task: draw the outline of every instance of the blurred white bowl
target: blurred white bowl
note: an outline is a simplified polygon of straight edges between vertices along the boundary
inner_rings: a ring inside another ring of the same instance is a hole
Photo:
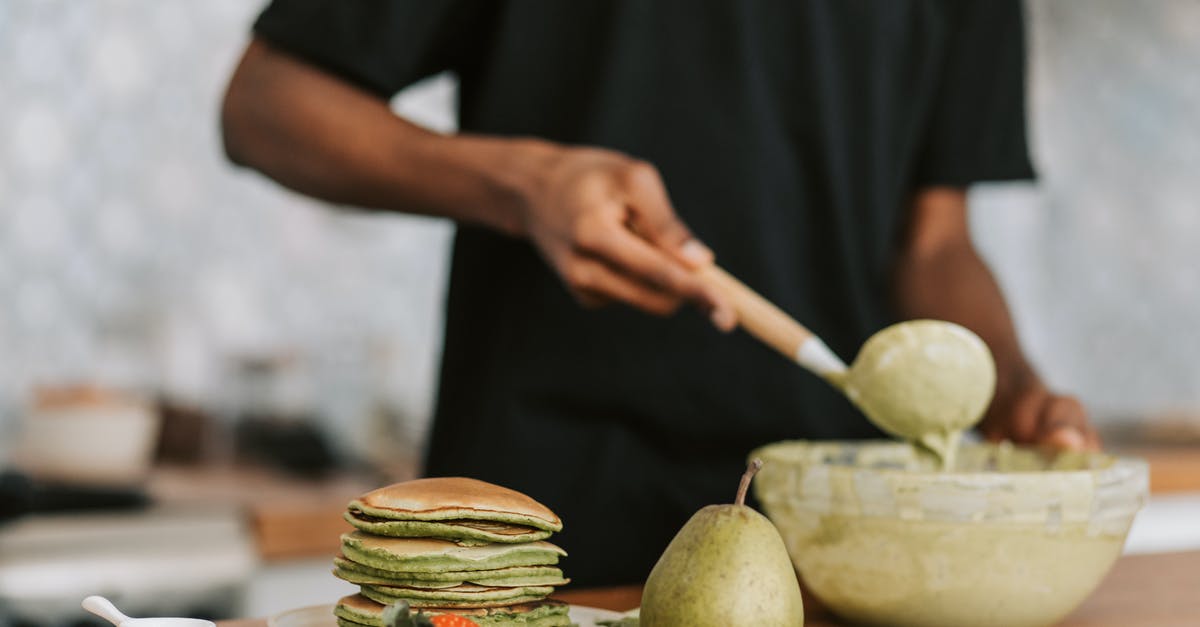
[[[128,395],[90,390],[86,393],[44,394],[26,416],[13,455],[14,464],[27,474],[38,479],[83,484],[121,485],[136,483],[143,479],[150,467],[159,430],[159,417],[151,403]]]

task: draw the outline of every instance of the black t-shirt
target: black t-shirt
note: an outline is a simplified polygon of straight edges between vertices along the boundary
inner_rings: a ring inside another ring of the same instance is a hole
[[[449,70],[460,77],[459,125],[463,131],[604,146],[647,160],[659,167],[677,212],[727,269],[816,331],[847,361],[871,333],[895,320],[889,306],[889,270],[910,195],[919,186],[1031,177],[1025,137],[1022,22],[1018,0],[846,0],[702,2],[691,0],[413,0],[409,1],[277,0],[259,17],[255,32],[271,43],[386,98],[424,76]],[[571,553],[566,570],[580,585],[640,582],[676,530],[701,505],[731,500],[750,449],[783,439],[877,438],[880,434],[829,386],[742,334],[721,335],[694,311],[663,320],[620,307],[581,310],[529,242],[462,225],[454,243],[440,390],[425,471],[432,475],[470,475],[525,491],[560,513],[566,526],[558,541]]]

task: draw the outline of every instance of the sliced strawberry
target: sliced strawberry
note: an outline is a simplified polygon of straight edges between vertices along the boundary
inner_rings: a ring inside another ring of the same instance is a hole
[[[478,627],[477,623],[461,616],[450,614],[440,614],[431,618],[432,622],[435,627]]]

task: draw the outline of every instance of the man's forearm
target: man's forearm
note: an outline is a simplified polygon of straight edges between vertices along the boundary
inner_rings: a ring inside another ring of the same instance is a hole
[[[978,334],[991,347],[997,366],[997,400],[1002,403],[1022,387],[1039,383],[1036,375],[1023,356],[1009,310],[995,278],[975,250],[967,233],[965,193],[955,190],[934,190],[921,193],[915,198],[911,213],[910,232],[895,265],[894,281],[896,306],[902,317],[943,319],[961,324]]]
[[[226,151],[233,161],[259,170],[288,187],[325,200],[363,207],[440,216],[487,226],[512,235],[521,232],[521,204],[532,186],[536,186],[554,149],[544,141],[441,135],[421,128],[394,115],[384,101],[258,41],[251,43],[229,86],[222,109],[222,128]]]
[[[615,151],[594,147],[562,145],[536,139],[435,134],[395,116],[381,98],[256,40],[250,44],[229,86],[222,109],[222,127],[226,150],[232,161],[252,167],[294,190],[329,201],[362,207],[448,217],[527,239],[562,279],[568,291],[587,307],[618,301],[657,315],[669,315],[687,301],[710,313],[716,326],[728,330],[736,321],[730,305],[691,271],[712,261],[712,253],[697,241],[675,213],[658,172],[652,165]]]

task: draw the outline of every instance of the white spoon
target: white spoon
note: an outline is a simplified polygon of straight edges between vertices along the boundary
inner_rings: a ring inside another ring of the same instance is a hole
[[[167,617],[145,618],[132,618],[122,613],[106,598],[93,595],[84,599],[81,604],[84,609],[110,622],[117,627],[216,627],[214,622],[201,619]]]

